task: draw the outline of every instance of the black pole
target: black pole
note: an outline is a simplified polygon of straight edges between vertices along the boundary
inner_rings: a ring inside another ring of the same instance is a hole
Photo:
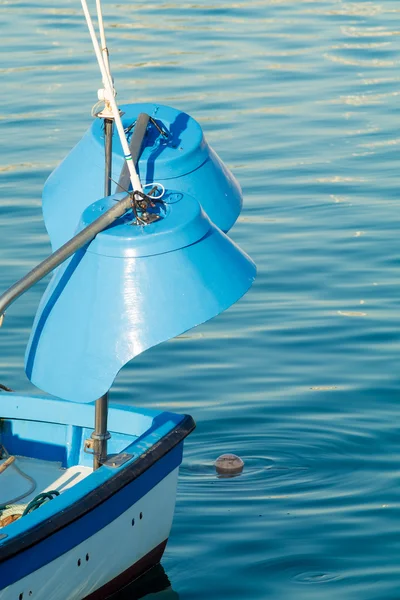
[[[107,441],[110,437],[107,427],[108,413],[108,392],[96,401],[95,408],[95,428],[92,435],[93,443],[93,470],[97,470],[106,459],[107,453]],[[113,120],[106,118],[104,120],[105,144],[104,148],[105,152],[105,166],[104,195],[106,197],[111,195],[112,159],[112,150]]]
[[[95,429],[91,436],[93,440],[93,470],[99,468],[106,459],[107,455],[107,441],[111,436],[107,430],[108,410],[108,393],[106,393],[96,401],[95,408]]]
[[[135,124],[129,145],[129,148],[134,165],[136,165],[140,157],[142,147],[148,124],[150,118],[148,114],[144,113],[140,113]],[[116,192],[119,192],[128,190],[130,185],[130,175],[127,163],[125,160],[120,176]]]
[[[111,188],[112,166],[112,147],[113,125],[113,120],[105,118],[104,120],[105,142],[105,174],[104,191],[104,195],[107,196],[111,195]]]
[[[103,214],[71,239],[38,265],[0,296],[0,326],[6,309],[20,296],[71,256],[78,250],[93,240],[97,234],[105,229],[132,208],[132,200],[129,195],[124,198],[115,204]]]

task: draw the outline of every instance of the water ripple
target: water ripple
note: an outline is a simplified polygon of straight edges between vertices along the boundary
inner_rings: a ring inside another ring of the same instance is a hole
[[[230,236],[257,261],[258,277],[248,296],[221,316],[138,357],[119,374],[110,399],[194,414],[198,429],[187,441],[178,489],[176,517],[163,563],[173,587],[154,596],[188,599],[311,600],[323,597],[327,600],[392,600],[398,597],[399,511],[398,359],[400,348],[400,319],[398,307],[399,146],[398,117],[400,34],[398,1],[284,0],[168,2],[103,3],[112,65],[120,102],[157,100],[184,109],[199,120],[210,143],[239,178],[245,195],[244,209]],[[49,244],[40,213],[42,182],[87,129],[100,80],[80,8],[75,1],[32,3],[2,0],[2,99],[0,161],[2,191],[0,213],[0,279],[4,290],[49,253]],[[0,339],[0,381],[19,391],[33,391],[23,375],[23,356],[33,316],[46,284],[43,280],[7,312]],[[227,451],[243,457],[244,473],[231,479],[216,476],[215,459]]]

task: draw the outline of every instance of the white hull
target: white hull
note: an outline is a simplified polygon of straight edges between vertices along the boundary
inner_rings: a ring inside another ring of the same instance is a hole
[[[117,518],[94,535],[59,557],[15,583],[0,591],[0,600],[78,600],[85,598],[126,571],[157,547],[168,539],[172,523],[175,504],[178,468],[176,468],[131,507]]]

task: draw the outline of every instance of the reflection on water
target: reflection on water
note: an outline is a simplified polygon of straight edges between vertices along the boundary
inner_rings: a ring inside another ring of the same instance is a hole
[[[110,399],[194,414],[198,427],[188,440],[179,484],[175,519],[163,563],[181,600],[396,600],[400,590],[399,381],[400,331],[399,292],[399,138],[400,51],[399,0],[258,0],[182,2],[103,1],[113,70],[120,102],[156,100],[187,111],[200,121],[211,144],[239,178],[245,197],[243,213],[230,234],[257,262],[259,276],[248,296],[220,317],[135,359],[118,377]],[[2,102],[0,136],[0,285],[6,288],[48,254],[50,247],[39,208],[43,181],[87,129],[100,79],[78,0],[2,1],[0,25]],[[9,310],[0,337],[0,381],[17,390],[32,390],[23,375],[23,357],[34,312],[45,285],[43,281]],[[213,465],[220,453],[237,453],[246,463],[241,477],[218,480]],[[169,588],[153,593],[176,596]]]
[[[170,581],[163,567],[159,564],[140,578],[112,596],[112,600],[138,600],[142,599],[151,600],[179,600],[179,594],[172,589]]]

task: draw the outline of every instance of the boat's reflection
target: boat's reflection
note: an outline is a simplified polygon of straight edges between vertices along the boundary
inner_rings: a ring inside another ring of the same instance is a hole
[[[170,581],[163,567],[159,564],[153,568],[141,577],[124,588],[112,596],[111,600],[137,600],[141,599],[152,600],[179,600],[179,594],[172,589]]]

